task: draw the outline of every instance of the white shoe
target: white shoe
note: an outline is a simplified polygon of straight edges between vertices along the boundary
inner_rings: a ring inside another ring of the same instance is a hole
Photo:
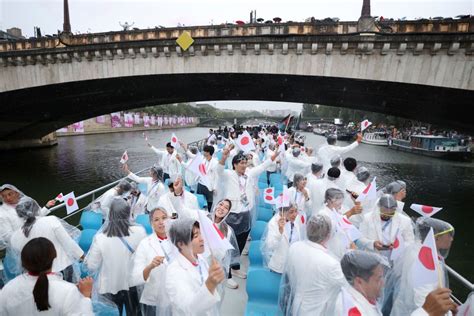
[[[232,268],[232,275],[242,279],[246,279],[247,278],[247,274],[244,272],[240,270],[233,270]]]
[[[231,278],[229,279],[227,279],[226,283],[225,281],[225,286],[230,289],[236,289],[240,286]]]
[[[248,256],[249,253],[248,248],[244,248],[241,255],[246,256]]]

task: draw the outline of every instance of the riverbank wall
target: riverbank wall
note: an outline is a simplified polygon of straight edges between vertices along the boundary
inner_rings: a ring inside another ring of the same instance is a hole
[[[160,130],[178,128],[183,128],[196,127],[199,123],[199,118],[193,117],[182,117],[172,116],[156,117],[153,119],[143,115],[138,116],[137,119],[133,116],[133,121],[126,120],[127,117],[123,115],[113,115],[108,114],[72,124],[56,131],[56,135],[59,137],[85,135],[126,132],[135,131],[140,131],[144,132],[152,130]]]

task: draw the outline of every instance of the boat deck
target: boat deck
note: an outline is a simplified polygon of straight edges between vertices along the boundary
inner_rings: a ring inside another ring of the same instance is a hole
[[[238,289],[230,289],[224,286],[225,292],[221,307],[220,308],[220,314],[224,316],[240,316],[245,314],[245,311],[248,297],[246,291],[246,279],[241,279],[233,276],[233,280],[237,282],[239,285]],[[249,264],[248,256],[241,256],[241,270],[247,272]],[[245,246],[248,247],[249,243]]]

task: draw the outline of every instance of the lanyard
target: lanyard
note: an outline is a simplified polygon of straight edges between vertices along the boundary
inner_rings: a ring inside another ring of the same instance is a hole
[[[294,227],[294,223],[292,221],[290,225],[291,226],[290,233],[289,242],[291,245],[292,240]]]
[[[202,273],[201,264],[200,265],[199,260],[198,258],[196,263],[192,263],[194,267],[198,268],[200,276],[200,286],[202,286],[204,282]]]

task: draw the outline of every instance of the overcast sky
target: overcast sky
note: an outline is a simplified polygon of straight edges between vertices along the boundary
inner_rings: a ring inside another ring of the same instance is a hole
[[[318,19],[329,17],[338,17],[342,20],[349,21],[357,20],[360,15],[362,0],[226,0],[69,0],[70,18],[73,33],[117,31],[121,29],[119,22],[134,23],[134,27],[143,28],[159,26],[172,27],[180,23],[186,25],[202,25],[217,24],[239,20],[248,21],[251,10],[257,10],[257,17],[271,19],[278,16],[284,21],[302,21],[306,18],[313,16]],[[53,34],[63,27],[63,0],[0,0],[0,30],[15,27],[21,28],[25,37],[33,36],[33,26],[39,26],[44,34]],[[372,15],[396,18],[406,17],[410,19],[421,17],[433,17],[437,16],[452,17],[462,14],[473,14],[474,0],[371,0]],[[259,103],[258,108],[283,109],[288,108],[288,104],[275,102]],[[255,102],[247,103],[238,102],[246,109],[255,109]],[[217,107],[232,107],[233,102],[217,103]]]

